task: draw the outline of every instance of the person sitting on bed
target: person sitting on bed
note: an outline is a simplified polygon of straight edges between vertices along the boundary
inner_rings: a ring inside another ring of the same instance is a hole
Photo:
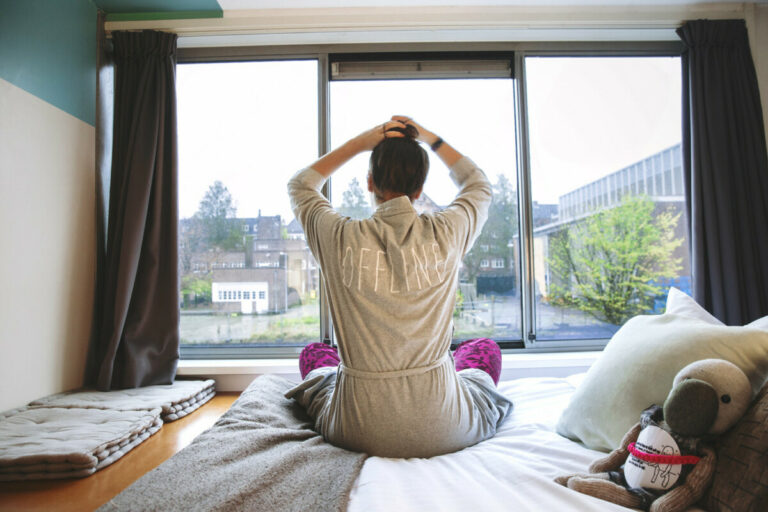
[[[460,263],[482,229],[492,197],[491,186],[481,169],[436,135],[407,117],[393,116],[391,120],[360,134],[297,173],[287,184],[293,211],[304,230],[308,244],[324,274],[338,350],[322,343],[309,344],[298,358],[303,382],[286,392],[286,397],[296,399],[315,421],[315,428],[332,444],[355,451],[386,457],[428,457],[457,451],[493,436],[513,404],[496,390],[501,368],[501,356],[498,344],[485,338],[461,343],[451,358],[452,322]],[[320,191],[327,178],[354,155],[372,150],[367,188],[373,193],[377,207],[371,218],[356,221],[337,213]],[[440,212],[418,215],[411,203],[420,196],[428,171],[428,155],[418,142],[428,144],[445,163],[460,192],[451,204]]]

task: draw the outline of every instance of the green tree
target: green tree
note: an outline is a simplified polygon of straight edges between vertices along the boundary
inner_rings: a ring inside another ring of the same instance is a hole
[[[627,196],[618,206],[595,213],[564,228],[550,238],[548,263],[551,277],[549,300],[554,303],[579,309],[602,321],[619,326],[633,316],[650,311],[655,297],[664,291],[659,280],[676,277],[681,269],[681,258],[674,258],[674,252],[682,243],[682,238],[675,238],[675,231],[680,215],[668,210],[654,212],[656,204],[647,196]]]
[[[363,219],[369,217],[372,211],[365,194],[357,178],[353,178],[350,182],[347,189],[342,195],[342,203],[338,210],[340,214],[356,219]]]
[[[181,278],[181,294],[186,306],[193,304],[204,303],[209,304],[212,300],[212,283],[210,277],[201,278],[189,273]]]
[[[210,249],[229,250],[242,249],[242,230],[241,223],[236,220],[236,207],[229,191],[223,183],[217,180],[209,187],[199,205],[198,209],[193,218],[199,225],[204,244]]]
[[[241,222],[236,217],[236,209],[231,194],[221,181],[215,181],[206,192],[199,205],[197,212],[190,218],[181,220],[179,235],[179,257],[182,276],[192,272],[192,258],[200,258],[204,254],[210,269],[210,263],[217,260],[221,252],[231,250],[242,250],[243,242]]]
[[[463,260],[465,274],[464,278],[470,282],[474,281],[480,269],[480,264],[483,259],[503,258],[505,262],[505,273],[512,273],[511,249],[510,245],[517,231],[517,196],[513,185],[504,174],[499,174],[493,189],[493,200],[489,208],[488,219],[472,248]]]

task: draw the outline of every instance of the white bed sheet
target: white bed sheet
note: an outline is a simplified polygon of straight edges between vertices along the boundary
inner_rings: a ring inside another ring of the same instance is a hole
[[[527,378],[501,382],[498,389],[513,400],[514,409],[493,438],[456,453],[425,459],[396,459],[373,457],[367,459],[351,492],[348,512],[405,511],[555,511],[559,512],[626,511],[630,509],[580,494],[554,483],[553,478],[561,474],[586,472],[590,462],[604,454],[586,448],[557,434],[555,424],[584,374],[564,378]]]

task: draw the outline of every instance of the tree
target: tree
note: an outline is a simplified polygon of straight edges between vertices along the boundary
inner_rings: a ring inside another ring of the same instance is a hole
[[[194,304],[203,303],[209,304],[212,300],[212,283],[210,278],[199,278],[192,274],[187,274],[181,278],[181,294],[186,306]]]
[[[577,308],[600,320],[619,326],[633,316],[649,311],[656,296],[663,292],[661,280],[675,277],[682,268],[681,259],[672,256],[683,240],[675,237],[675,230],[680,216],[667,209],[654,213],[655,203],[647,196],[627,196],[618,206],[595,213],[564,228],[550,238],[548,263],[551,277],[549,300],[553,303]]]
[[[236,219],[236,208],[231,195],[227,188],[222,182],[217,180],[208,189],[200,203],[198,209],[193,218],[199,223],[201,233],[203,238],[202,242],[210,249],[233,250],[242,248],[242,229],[240,223]]]
[[[465,257],[463,261],[465,277],[470,283],[474,281],[480,269],[480,264],[483,259],[501,258],[505,260],[505,273],[512,273],[511,249],[510,244],[517,231],[517,196],[512,184],[505,175],[499,174],[493,189],[493,201],[489,208],[488,220],[469,253]]]
[[[236,219],[236,209],[231,194],[221,181],[215,181],[209,188],[200,202],[198,210],[191,218],[182,220],[180,224],[179,239],[179,257],[182,277],[192,272],[192,262],[194,258],[204,259],[209,270],[212,263],[218,260],[221,252],[231,250],[242,250],[243,242],[241,222]]]
[[[365,194],[357,179],[353,178],[350,182],[347,190],[342,193],[342,203],[338,210],[340,214],[356,219],[363,219],[369,217],[372,212]]]

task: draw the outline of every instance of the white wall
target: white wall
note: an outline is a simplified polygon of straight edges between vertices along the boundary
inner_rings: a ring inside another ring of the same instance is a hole
[[[81,386],[91,325],[95,266],[95,214],[94,127],[0,78],[0,227],[0,411],[19,406],[45,395]]]

